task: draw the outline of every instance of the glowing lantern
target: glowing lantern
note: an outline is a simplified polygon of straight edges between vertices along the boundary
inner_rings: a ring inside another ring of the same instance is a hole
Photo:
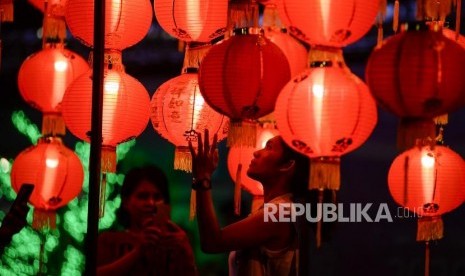
[[[324,62],[313,62],[312,66],[297,76],[286,85],[277,99],[275,113],[278,128],[283,139],[295,150],[311,158],[311,169],[309,189],[331,189],[338,190],[340,185],[339,166],[339,157],[357,148],[368,138],[375,126],[377,119],[376,105],[366,85],[348,70],[343,64],[341,52],[336,53],[339,61],[335,59]]]
[[[354,42],[361,38],[373,25],[378,11],[379,1],[351,0],[314,0],[306,1],[304,5],[301,0],[287,0],[285,1],[278,1],[276,4],[284,24],[294,36],[312,45],[320,45],[336,47],[342,47]]]
[[[223,34],[226,30],[227,22],[227,18],[228,0],[222,0],[211,1],[201,0],[189,0],[177,1],[159,0],[154,2],[154,9],[157,20],[162,28],[171,35],[181,40],[188,42],[194,41],[197,42],[208,42]]]
[[[121,52],[107,52],[106,55],[104,77],[102,132],[103,139],[102,144],[102,170],[108,172],[114,172],[116,169],[116,146],[120,143],[136,137],[145,129],[149,119],[149,109],[150,99],[148,94],[143,85],[135,79],[125,73],[121,61]],[[64,120],[71,133],[83,140],[89,142],[89,133],[91,129],[91,117],[92,69],[76,79],[69,87],[64,96],[62,104],[62,111]]]
[[[145,36],[149,29],[152,21],[152,7],[149,0],[105,0],[105,48],[121,50],[137,43]],[[94,0],[68,0],[65,9],[65,18],[71,33],[85,44],[89,46],[93,46],[94,10]]]
[[[161,85],[154,94],[151,103],[151,119],[154,129],[163,137],[176,146],[174,164],[174,168],[190,172],[192,167],[191,155],[188,146],[188,141],[196,141],[197,137],[197,133],[204,133],[205,128],[210,130],[210,144],[213,140],[213,136],[216,132],[218,136],[218,141],[226,137],[229,119],[211,108],[204,100],[199,90],[197,69],[202,57],[210,47],[201,47],[192,49],[188,47],[186,51],[185,65],[183,74],[168,81]]]
[[[18,75],[18,84],[20,92],[26,102],[43,113],[43,117],[42,134],[46,135],[65,134],[65,126],[61,114],[61,103],[64,93],[71,82],[79,76],[89,70],[89,66],[85,60],[74,52],[64,49],[62,45],[54,45],[46,48],[30,56],[25,60],[20,69]]]
[[[40,139],[37,145],[30,147],[19,154],[16,158],[12,168],[11,177],[12,188],[17,192],[23,183],[30,183],[36,186],[30,198],[30,202],[35,208],[34,212],[33,227],[39,229],[49,226],[54,228],[55,222],[55,218],[54,211],[67,204],[77,196],[81,191],[83,183],[84,175],[83,169],[79,158],[73,151],[64,146],[59,138],[50,138]]]
[[[382,47],[374,50],[369,59],[366,70],[366,78],[371,91],[379,104],[383,107],[401,118],[401,123],[398,136],[398,144],[401,149],[406,149],[413,146],[416,138],[435,137],[435,128],[432,118],[456,110],[465,105],[465,66],[465,49],[453,41],[443,36],[440,31],[431,30],[426,26],[419,26],[413,30],[405,31],[386,40]]]

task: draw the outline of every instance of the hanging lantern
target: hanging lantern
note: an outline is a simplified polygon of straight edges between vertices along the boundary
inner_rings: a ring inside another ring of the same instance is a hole
[[[102,171],[107,172],[114,172],[116,169],[116,148],[117,144],[134,138],[140,134],[146,127],[149,117],[149,109],[150,99],[148,94],[143,85],[135,79],[125,73],[121,60],[121,52],[115,51],[106,51],[105,56],[105,60],[103,100],[102,135],[103,139],[102,144]],[[67,127],[74,135],[83,140],[89,142],[90,140],[89,134],[91,129],[92,70],[90,70],[76,79],[68,88],[63,98],[62,107],[63,117]]]
[[[85,60],[77,54],[64,48],[63,44],[49,44],[46,48],[30,56],[25,60],[20,69],[18,75],[18,85],[20,93],[26,102],[43,113],[42,134],[46,136],[48,135],[65,134],[65,126],[61,114],[61,103],[64,93],[71,82],[79,76],[89,70],[89,66]]]
[[[142,40],[149,30],[152,20],[152,7],[149,0],[105,0],[105,49],[112,49],[121,50],[135,44]],[[93,46],[94,14],[94,0],[68,0],[65,9],[65,18],[71,33],[83,43],[89,46]]]
[[[358,40],[367,33],[374,23],[379,7],[379,0],[368,1],[362,0],[335,0],[331,1],[315,0],[306,1],[304,5],[301,0],[287,0],[285,1],[278,1],[277,6],[284,24],[294,36],[312,45],[320,45],[336,47],[343,47]]]
[[[157,20],[162,28],[172,36],[180,40],[188,42],[194,41],[197,42],[209,42],[225,33],[227,24],[227,18],[228,0],[218,0],[214,1],[196,0],[171,1],[167,0],[159,0],[154,2],[154,9]]]
[[[228,119],[211,108],[204,100],[199,90],[197,70],[201,60],[210,47],[204,45],[203,47],[193,48],[188,47],[186,50],[185,62],[183,74],[168,81],[161,85],[154,94],[151,103],[151,119],[154,129],[163,137],[176,146],[174,162],[174,168],[180,170],[191,172],[192,164],[191,154],[188,147],[188,141],[196,141],[197,137],[197,133],[203,133],[205,129],[209,129],[210,133],[210,143],[212,143],[214,134],[218,134],[218,141],[224,138],[227,133]]]
[[[235,184],[234,202],[235,204],[235,214],[240,216],[241,188],[242,188],[252,195],[255,198],[259,198],[263,197],[263,187],[261,183],[248,177],[247,174],[248,167],[254,156],[254,152],[265,147],[267,141],[277,135],[278,133],[273,124],[266,124],[266,125],[258,127],[257,134],[256,147],[231,147],[229,150],[227,162],[229,173]]]
[[[13,165],[11,175],[11,181],[12,187],[17,193],[22,184],[27,183],[35,184],[35,188],[30,198],[30,203],[35,207],[34,212],[33,225],[34,229],[55,228],[55,210],[66,205],[80,193],[82,188],[84,176],[83,168],[79,158],[74,152],[63,145],[60,138],[52,137],[40,139],[37,145],[30,147],[19,154],[16,158]]]
[[[295,150],[311,158],[311,171],[309,189],[329,189],[338,190],[340,185],[339,166],[339,157],[357,148],[368,138],[375,126],[377,119],[376,105],[366,85],[348,70],[343,63],[341,50],[335,54],[337,58],[327,61],[312,61],[312,66],[297,76],[286,85],[277,99],[275,113],[278,128],[283,139]],[[310,50],[310,56],[314,56],[314,50]]]
[[[402,119],[398,133],[398,145],[402,150],[413,146],[417,138],[435,137],[435,127],[432,118],[456,110],[465,105],[465,66],[465,49],[443,36],[440,31],[430,30],[428,26],[418,25],[386,40],[383,46],[374,50],[370,56],[366,70],[366,78],[371,91],[379,104]]]

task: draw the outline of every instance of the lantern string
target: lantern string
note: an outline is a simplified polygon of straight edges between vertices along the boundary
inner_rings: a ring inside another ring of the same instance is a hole
[[[456,5],[456,21],[455,36],[455,40],[458,41],[460,34],[461,15],[461,0],[457,0]]]
[[[106,188],[107,180],[107,174],[106,172],[102,172],[102,178],[100,188],[100,193],[99,198],[100,196],[99,203],[100,203],[99,208],[99,218],[103,218],[105,213]]]
[[[237,165],[236,176],[234,194],[234,214],[238,216],[240,215],[241,211],[241,192],[242,178],[241,180],[242,174],[242,162],[239,162],[238,167]]]
[[[322,228],[322,219],[320,219],[317,221],[316,234],[316,248],[320,248],[321,244]],[[322,205],[323,201],[324,188],[321,188],[319,189],[318,190],[318,205]]]
[[[399,8],[400,10],[399,0],[396,0],[394,6],[393,24],[393,30],[396,34],[398,30],[399,20]]]
[[[191,189],[190,204],[189,221],[193,221],[195,217],[196,213],[197,204],[196,203],[196,191],[193,189]]]
[[[425,272],[425,276],[429,276],[430,260],[430,250],[429,241],[426,241],[425,244],[425,268],[424,266]]]

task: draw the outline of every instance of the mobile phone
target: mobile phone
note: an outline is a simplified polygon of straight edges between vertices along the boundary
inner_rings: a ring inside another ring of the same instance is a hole
[[[21,185],[21,186],[13,203],[10,208],[10,212],[16,208],[18,208],[18,205],[20,205],[28,202],[31,195],[34,189],[34,184],[26,183],[25,183]]]

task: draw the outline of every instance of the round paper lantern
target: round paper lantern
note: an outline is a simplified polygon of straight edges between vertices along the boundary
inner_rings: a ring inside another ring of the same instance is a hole
[[[109,0],[105,0],[105,48],[121,50],[137,43],[144,38],[150,27],[152,20],[152,7],[149,0],[123,0],[117,1]],[[93,46],[94,12],[94,0],[68,0],[65,9],[65,18],[70,31],[75,37],[88,46]]]
[[[79,76],[89,70],[89,66],[85,60],[77,54],[60,46],[55,47],[46,48],[28,57],[23,63],[18,74],[18,85],[20,93],[26,102],[43,113],[43,117],[42,134],[46,135],[51,134],[65,134],[65,126],[61,116],[61,103],[64,93],[71,82]]]
[[[465,105],[465,66],[465,49],[453,41],[443,36],[440,31],[431,30],[426,26],[418,26],[418,30],[413,28],[387,39],[382,47],[375,49],[370,56],[366,70],[367,83],[377,102],[384,108],[402,118],[399,139],[399,146],[404,149],[413,146],[416,138],[431,137],[435,136],[432,118],[456,110]]]
[[[228,145],[243,143],[254,147],[256,140],[253,129],[251,133],[236,127],[236,123],[246,120],[254,120],[273,112],[274,104],[281,89],[290,78],[289,64],[285,56],[278,46],[262,35],[245,34],[243,35],[236,35],[223,42],[212,47],[204,59],[200,67],[199,78],[200,90],[207,103],[220,113],[230,117],[232,122],[228,138]]]
[[[59,138],[53,137],[40,139],[37,145],[29,147],[18,155],[15,160],[12,168],[11,179],[12,188],[18,192],[22,184],[27,183],[35,184],[35,187],[29,201],[35,208],[34,213],[33,226],[36,228],[41,228],[48,225],[53,227],[55,223],[53,214],[55,210],[67,204],[72,200],[81,192],[84,176],[83,168],[77,155],[71,150],[64,146]]]
[[[226,30],[227,22],[228,0],[218,0],[214,1],[198,0],[185,0],[179,1],[159,0],[154,2],[154,9],[157,20],[162,28],[171,35],[182,41],[208,42],[223,34]]]
[[[309,0],[304,3],[299,0],[287,0],[285,1],[278,1],[277,7],[284,24],[294,36],[312,45],[320,45],[336,47],[342,47],[354,42],[361,38],[373,25],[378,11],[379,1],[351,0],[335,0],[331,1],[321,0]]]
[[[105,62],[106,67],[104,73],[104,78],[102,132],[103,139],[102,144],[102,170],[113,172],[116,170],[116,153],[115,151],[117,144],[135,138],[145,129],[149,119],[149,110],[150,98],[144,86],[138,81],[125,73],[121,61],[121,53],[113,53],[105,53],[107,59]],[[62,104],[62,111],[64,120],[71,133],[83,140],[88,142],[90,141],[89,134],[91,127],[92,70],[90,70],[76,79],[69,87],[64,96]]]
[[[339,157],[359,147],[370,135],[377,121],[377,114],[376,105],[366,85],[341,64],[334,61],[326,62],[313,62],[312,66],[289,82],[283,89],[276,102],[275,114],[279,131],[284,140],[295,150],[310,157],[312,162],[309,189],[339,189]]]
[[[199,90],[197,73],[185,73],[168,81],[161,85],[154,94],[151,103],[151,119],[154,129],[163,137],[176,146],[174,168],[180,170],[190,172],[192,167],[191,154],[188,147],[188,142],[193,140],[193,145],[196,145],[197,133],[203,134],[205,129],[209,129],[210,137],[210,143],[212,143],[214,134],[218,134],[218,141],[225,138],[227,134],[228,118],[212,109],[204,100]]]

